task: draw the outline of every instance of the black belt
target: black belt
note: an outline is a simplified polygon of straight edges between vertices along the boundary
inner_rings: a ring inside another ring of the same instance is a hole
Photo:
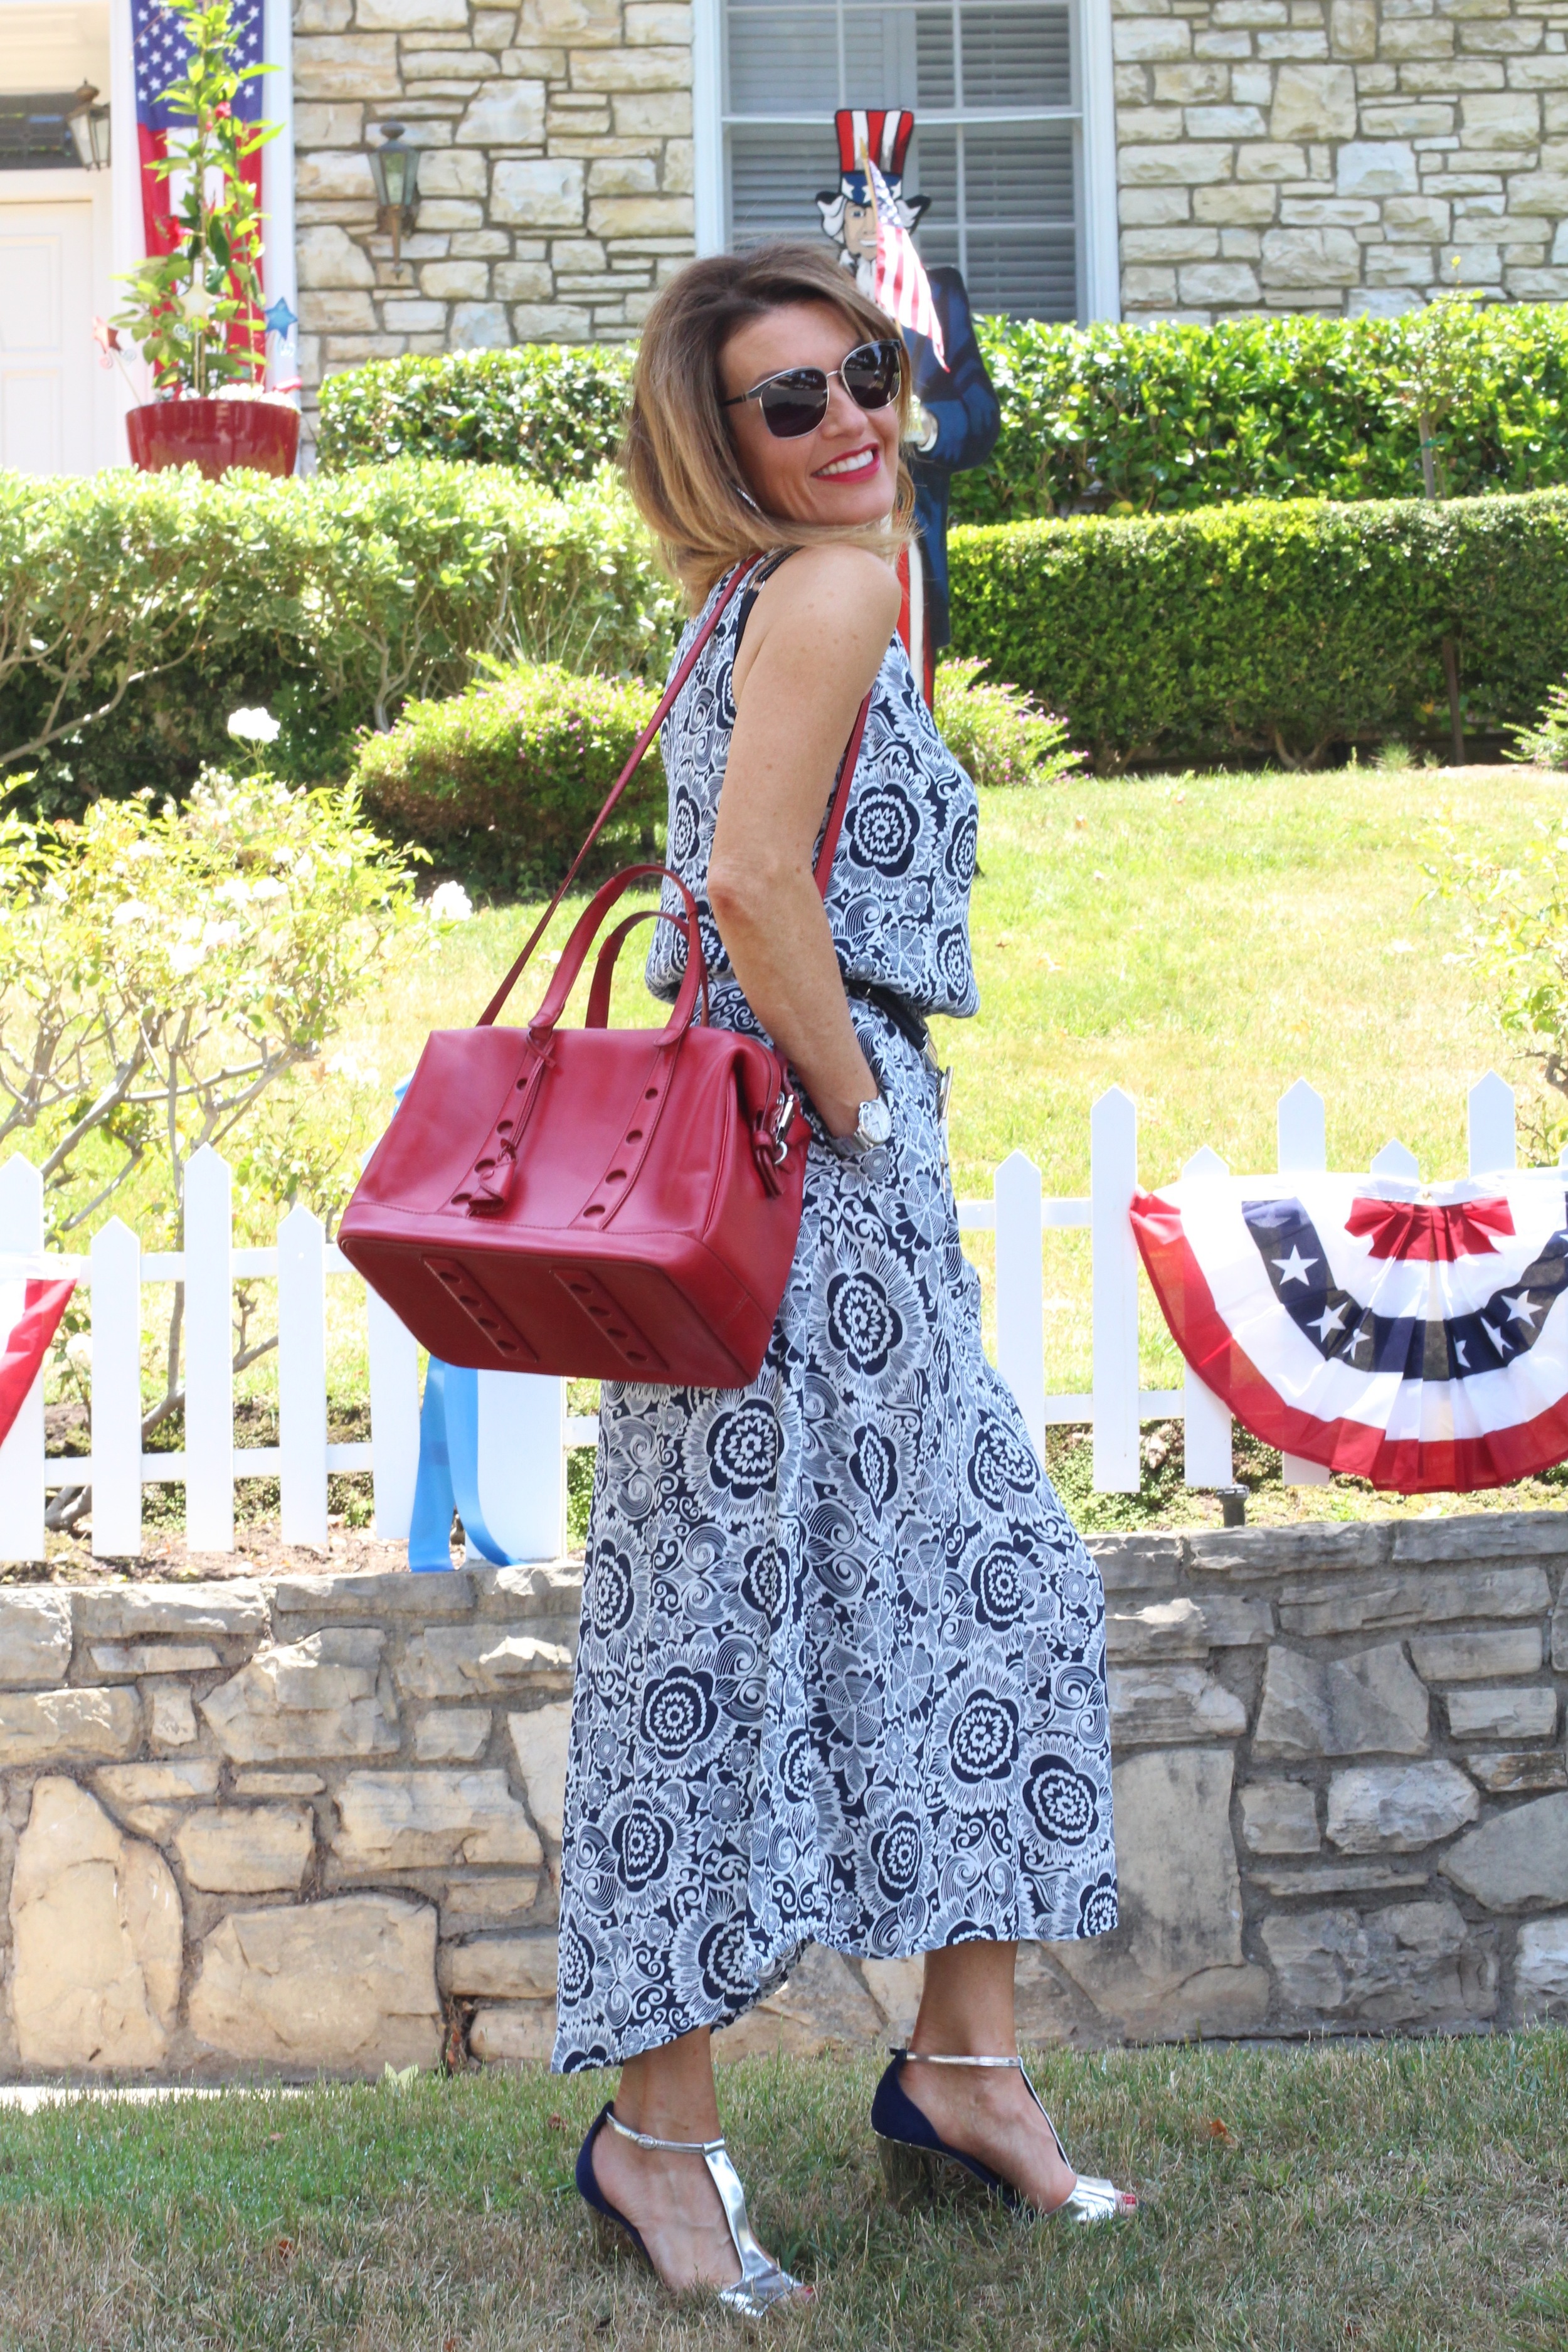
[[[931,1059],[929,1026],[924,1017],[894,991],[883,985],[847,978],[843,983],[847,996],[869,1003],[884,1013],[908,1042],[921,1055]]]

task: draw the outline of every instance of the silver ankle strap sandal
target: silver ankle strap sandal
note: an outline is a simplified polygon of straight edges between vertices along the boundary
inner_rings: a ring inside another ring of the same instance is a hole
[[[1050,2132],[1061,2161],[1071,2168],[1057,2130],[1019,2057],[941,2053],[896,2049],[878,2089],[872,2111],[873,2129],[878,2133],[885,2179],[891,2201],[904,2211],[928,2202],[952,2181],[954,2169],[960,2168],[1016,2213],[1039,2213],[1014,2187],[980,2160],[944,2141],[923,2112],[910,2100],[899,2077],[905,2063],[1016,2070]],[[1123,2217],[1137,2210],[1137,2198],[1107,2179],[1078,2177],[1068,2197],[1043,2215],[1089,2223]]]
[[[701,2155],[718,2194],[742,2274],[739,2280],[712,2291],[721,2305],[738,2313],[755,2316],[787,2298],[809,2299],[813,2290],[769,2259],[757,2243],[749,2225],[744,2189],[721,2137],[704,2143],[676,2142],[641,2133],[624,2124],[607,2103],[591,2128],[577,2161],[577,2186],[595,2215],[595,2238],[602,2251],[614,2251],[616,2233],[623,2233],[651,2269],[651,2258],[637,2227],[605,2198],[594,2175],[590,2150],[601,2128],[607,2124],[617,2135],[644,2148],[658,2151]]]

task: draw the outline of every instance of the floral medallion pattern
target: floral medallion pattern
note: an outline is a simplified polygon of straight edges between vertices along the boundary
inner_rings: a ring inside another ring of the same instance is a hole
[[[1107,1932],[1117,1921],[1101,1593],[1098,1573],[1037,1465],[1012,1395],[982,1352],[978,1278],[962,1253],[931,1070],[881,1015],[856,1003],[859,1035],[893,1108],[893,1139],[876,1167],[854,1166],[813,1142],[799,1245],[765,1363],[753,1384],[737,1392],[604,1385],[566,1794],[556,2067],[604,2066],[700,2025],[731,2022],[780,1982],[806,1942],[886,1958],[967,1939],[1067,1939]],[[897,641],[880,673],[827,906],[846,973],[891,986],[920,1010],[967,1014],[977,1004],[965,923],[976,836],[973,789],[940,742]],[[738,615],[731,607],[664,732],[672,861],[698,895],[720,1021],[753,1026],[700,892],[733,709],[729,687]],[[648,980],[672,996],[681,974],[658,925]]]

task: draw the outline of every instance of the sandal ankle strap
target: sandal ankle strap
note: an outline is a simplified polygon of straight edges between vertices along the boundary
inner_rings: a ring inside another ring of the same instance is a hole
[[[998,2069],[1023,2069],[1022,2058],[1016,2054],[1010,2056],[949,2053],[940,2053],[892,2047],[889,2053],[895,2058],[907,2062]]]
[[[690,2143],[656,2137],[629,2127],[616,2116],[611,2105],[604,2110],[604,2118],[619,2136],[645,2148],[668,2152],[697,2153],[706,2157],[725,2152],[726,2144],[722,2137],[705,2142]]]

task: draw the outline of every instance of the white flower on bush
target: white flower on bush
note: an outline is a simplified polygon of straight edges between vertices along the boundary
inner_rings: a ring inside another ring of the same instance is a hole
[[[471,919],[474,909],[467,893],[459,882],[448,881],[439,885],[432,894],[427,903],[427,911],[433,920],[460,922]]]
[[[227,722],[227,732],[238,740],[268,744],[275,740],[280,730],[280,723],[265,707],[248,708],[242,707],[230,714]]]
[[[115,909],[111,922],[115,929],[128,928],[135,924],[144,923],[153,919],[153,909],[144,902],[132,898],[124,901]]]

